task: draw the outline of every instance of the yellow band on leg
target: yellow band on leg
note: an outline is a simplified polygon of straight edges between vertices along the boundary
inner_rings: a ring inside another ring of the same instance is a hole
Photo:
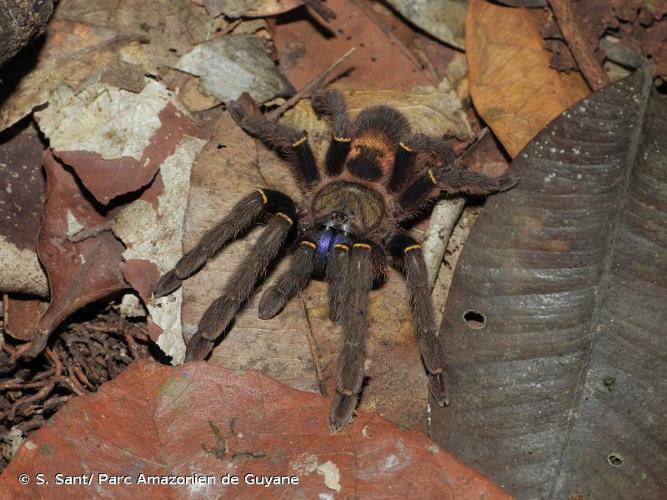
[[[276,212],[275,215],[283,218],[284,219],[291,225],[293,224],[293,220],[286,214],[282,212]]]
[[[363,243],[355,243],[353,246],[353,248],[364,248],[370,250],[371,250],[371,246],[369,244]]]
[[[422,245],[418,244],[414,244],[414,245],[409,246],[404,249],[404,253],[409,253],[407,252],[415,250],[419,249],[422,249]]]
[[[308,137],[304,136],[303,137],[293,143],[292,142],[292,147],[297,147],[305,142],[307,138]]]

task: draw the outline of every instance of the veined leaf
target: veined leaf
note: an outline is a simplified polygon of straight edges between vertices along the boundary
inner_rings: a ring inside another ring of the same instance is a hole
[[[651,73],[645,68],[579,102],[560,115],[518,155],[511,168],[522,179],[515,190],[490,198],[463,251],[447,304],[441,331],[451,374],[451,407],[441,409],[432,404],[432,435],[436,440],[522,498],[657,498],[665,494],[667,461],[666,384],[667,212],[665,161],[667,150],[667,99],[651,90]]]

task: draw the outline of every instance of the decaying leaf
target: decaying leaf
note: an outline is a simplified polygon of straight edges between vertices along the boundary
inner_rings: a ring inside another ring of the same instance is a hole
[[[410,21],[433,36],[460,49],[464,49],[464,22],[466,14],[467,0],[388,0],[388,3]]]
[[[545,50],[540,31],[547,15],[539,10],[531,10],[499,6],[485,0],[470,0],[466,25],[466,51],[468,56],[470,93],[477,111],[491,128],[508,152],[513,157],[545,126],[562,111],[589,93],[586,83],[579,74],[564,74],[550,68],[549,55]]]
[[[120,51],[121,57],[128,62],[143,65],[150,74],[160,74],[175,63],[181,55],[187,53],[195,44],[209,39],[215,32],[214,24],[204,9],[187,0],[120,0],[113,2],[106,0],[68,0],[59,3],[54,14],[54,19],[65,19],[98,26],[105,26],[113,30],[123,37],[141,41],[141,44],[133,44]]]
[[[49,139],[51,148],[58,157],[73,168],[86,187],[98,201],[106,205],[114,198],[137,190],[149,184],[164,161],[172,154],[183,136],[197,136],[197,128],[184,110],[163,85],[151,79],[145,79],[145,87],[138,93],[124,90],[101,82],[96,78],[89,81],[77,92],[62,84],[51,97],[47,109],[34,113],[40,128]]]
[[[106,232],[77,243],[72,243],[68,237],[82,228],[102,224],[105,220],[86,197],[72,174],[47,150],[44,155],[43,162],[47,176],[47,189],[43,220],[39,234],[38,255],[48,274],[51,296],[50,306],[36,324],[32,337],[31,354],[37,354],[42,350],[50,334],[67,316],[85,305],[129,287],[122,276],[120,268],[123,246],[111,233]]]
[[[377,105],[391,106],[403,113],[409,120],[412,128],[417,131],[439,137],[445,135],[469,138],[471,134],[470,127],[460,101],[448,80],[444,79],[437,88],[429,87],[415,87],[407,91],[393,90],[341,89],[346,101],[350,115],[355,116],[365,107]],[[325,121],[317,117],[308,101],[304,100],[286,114],[285,119],[299,129],[307,130],[320,157],[324,157],[330,135],[328,126]]]
[[[286,96],[295,92],[291,84],[279,71],[265,50],[261,39],[252,35],[241,34],[220,37],[198,45],[182,57],[174,67],[180,70],[200,77],[203,88],[207,93],[224,102],[237,98],[244,92],[249,92],[256,101],[264,102],[279,96]]]
[[[371,18],[372,12],[363,7],[363,2],[351,2],[347,0],[328,0],[327,5],[336,12],[337,17],[328,23],[326,29],[330,31],[331,36],[326,39],[318,26],[307,19],[294,20],[286,23],[278,23],[275,27],[274,41],[279,53],[280,68],[294,86],[300,89],[320,75],[329,65],[352,47],[357,49],[345,62],[345,67],[352,69],[345,75],[345,85],[351,87],[381,89],[408,90],[415,86],[432,84],[432,80],[428,78],[417,60],[413,57],[408,56],[401,46],[386,27],[380,25],[375,17]]]
[[[667,196],[663,164],[667,151],[667,99],[651,89],[650,71],[643,69],[623,80],[617,81],[567,110],[535,138],[511,165],[522,181],[513,190],[490,198],[463,251],[446,308],[441,333],[451,374],[451,407],[433,409],[431,433],[435,440],[490,476],[513,493],[525,498],[660,497],[667,487],[665,478],[667,429],[663,413],[667,404],[665,321],[665,298],[667,294]]]
[[[129,41],[118,37],[117,33],[109,28],[66,20],[51,20],[48,27],[46,39],[43,46],[35,48],[3,67],[3,75],[4,84],[0,93],[2,104],[0,108],[0,131],[9,127],[31,112],[33,108],[46,102],[53,89],[63,82],[75,87],[93,74],[101,70],[113,61],[119,46]]]
[[[48,296],[48,280],[39,262],[36,251],[37,239],[41,218],[44,198],[45,182],[41,169],[41,158],[44,147],[38,136],[38,132],[30,123],[24,123],[4,132],[0,137],[0,270],[0,291]]]
[[[328,429],[328,404],[324,398],[289,388],[256,372],[238,373],[205,363],[196,363],[173,369],[153,363],[141,362],[132,365],[114,381],[104,385],[98,393],[74,399],[54,417],[53,422],[32,434],[0,477],[0,489],[11,498],[34,498],[43,489],[35,480],[24,486],[16,479],[22,472],[33,478],[41,472],[48,481],[55,481],[55,474],[74,475],[93,474],[94,497],[135,498],[139,495],[166,498],[199,498],[231,494],[235,498],[279,497],[340,498],[478,498],[499,499],[510,498],[505,492],[415,431],[403,431],[380,416],[361,413],[344,432],[333,434]],[[175,486],[140,484],[140,475],[151,476],[214,477],[215,484],[198,483]],[[296,476],[299,485],[248,485],[253,476]],[[98,484],[102,474],[128,476],[132,484]],[[82,486],[60,485],[58,491],[63,496],[80,496]],[[222,485],[223,476],[238,476],[239,485]]]
[[[202,138],[184,136],[176,146],[174,152],[161,163],[158,181],[142,197],[123,209],[114,219],[113,232],[125,244],[123,271],[125,278],[141,296],[150,314],[150,320],[157,329],[149,327],[149,332],[165,354],[171,356],[173,363],[182,363],[185,351],[181,325],[181,304],[182,294],[180,290],[169,296],[151,300],[151,288],[158,278],[174,266],[182,254],[183,222],[190,184],[191,167],[205,142]]]

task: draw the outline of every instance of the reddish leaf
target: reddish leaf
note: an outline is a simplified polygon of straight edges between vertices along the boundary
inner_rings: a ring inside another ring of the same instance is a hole
[[[274,39],[280,57],[280,67],[295,87],[300,88],[321,74],[326,67],[352,47],[356,47],[356,51],[346,60],[345,67],[355,67],[344,79],[344,83],[362,88],[390,88],[396,90],[406,90],[417,85],[429,85],[433,83],[425,74],[416,59],[407,56],[395,38],[390,35],[390,29],[382,29],[377,17],[366,7],[362,8],[360,3],[343,0],[331,0],[326,4],[336,12],[337,18],[329,22],[324,30],[330,30],[334,36],[327,39],[319,28],[310,19],[298,19],[285,24],[280,23],[276,25]]]
[[[139,94],[130,92],[95,81],[76,93],[62,86],[52,97],[49,107],[35,114],[40,128],[50,140],[51,148],[57,156],[73,168],[88,190],[103,204],[107,204],[115,197],[138,190],[150,183],[164,160],[171,155],[185,135],[197,136],[199,131],[196,125],[171,99],[171,95],[163,85],[151,80],[146,80],[147,84]]]
[[[0,290],[6,292],[28,293],[43,296],[48,295],[48,285],[46,276],[39,263],[36,252],[37,237],[41,220],[45,183],[41,168],[41,157],[44,147],[38,136],[38,132],[32,123],[18,125],[0,135],[0,270]]]
[[[230,490],[235,498],[281,497],[330,498],[447,498],[509,498],[507,494],[447,452],[439,449],[422,433],[403,430],[379,416],[361,413],[343,433],[331,434],[327,428],[328,404],[322,397],[292,389],[253,371],[241,373],[204,363],[189,364],[175,369],[147,362],[134,364],[116,380],[105,385],[98,394],[76,398],[55,416],[52,424],[37,431],[19,450],[0,478],[0,489],[10,498],[32,498],[55,492],[62,497],[76,496],[126,498],[156,494],[163,498],[194,498],[217,496]],[[217,479],[216,485],[184,486],[143,486],[135,483],[140,473],[148,475],[210,475]],[[53,489],[35,484],[35,473],[40,473],[53,486],[56,474],[93,474],[93,488],[61,485]],[[247,474],[297,476],[300,485],[249,486],[243,483]],[[98,483],[100,473],[130,476],[133,485],[112,486]],[[222,487],[220,477],[228,474],[239,477],[241,485]],[[20,484],[16,479],[22,472],[34,479],[27,485]]]
[[[38,322],[33,333],[33,344],[29,353],[36,354],[41,351],[49,335],[68,315],[87,304],[127,287],[120,269],[123,246],[110,232],[104,232],[96,236],[77,243],[70,242],[67,236],[81,227],[93,226],[105,222],[105,218],[99,214],[81,190],[74,176],[55,159],[51,151],[46,150],[43,160],[47,175],[47,199],[44,209],[44,219],[39,233],[38,250],[39,257],[47,272],[51,289],[51,302],[48,309]]]
[[[45,301],[33,299],[25,298],[21,296],[15,297],[5,294],[3,297],[3,312],[4,316],[3,320],[4,332],[16,339],[26,341],[31,340],[34,334],[34,327],[40,317],[45,311],[48,305]]]

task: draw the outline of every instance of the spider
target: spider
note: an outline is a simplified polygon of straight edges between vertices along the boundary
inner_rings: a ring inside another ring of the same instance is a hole
[[[283,247],[291,240],[294,248],[290,266],[261,297],[258,311],[260,319],[269,319],[277,315],[292,297],[307,286],[310,278],[325,279],[329,285],[329,318],[342,326],[343,346],[339,355],[335,391],[330,412],[330,426],[335,432],[349,424],[357,405],[364,380],[365,338],[368,333],[369,292],[375,283],[380,282],[387,263],[403,270],[407,284],[415,330],[431,393],[441,407],[448,404],[444,378],[446,365],[439,339],[421,245],[409,236],[405,228],[423,208],[443,191],[450,193],[489,194],[511,188],[517,181],[512,174],[496,179],[455,166],[454,155],[446,140],[411,132],[409,122],[399,111],[387,106],[367,107],[353,121],[347,113],[344,99],[338,91],[320,89],[312,97],[313,108],[331,123],[332,138],[322,165],[316,162],[305,132],[269,120],[243,98],[230,103],[229,110],[235,121],[248,133],[274,148],[285,158],[303,193],[303,200],[298,206],[286,194],[261,187],[240,200],[220,223],[204,235],[200,242],[180,259],[174,268],[159,279],[154,289],[155,296],[160,297],[177,289],[182,281],[195,273],[226,244],[257,221],[267,223],[250,253],[229,280],[223,293],[206,310],[194,335],[187,344],[185,361],[203,360],[211,351],[215,341],[228,327],[234,316]]]

